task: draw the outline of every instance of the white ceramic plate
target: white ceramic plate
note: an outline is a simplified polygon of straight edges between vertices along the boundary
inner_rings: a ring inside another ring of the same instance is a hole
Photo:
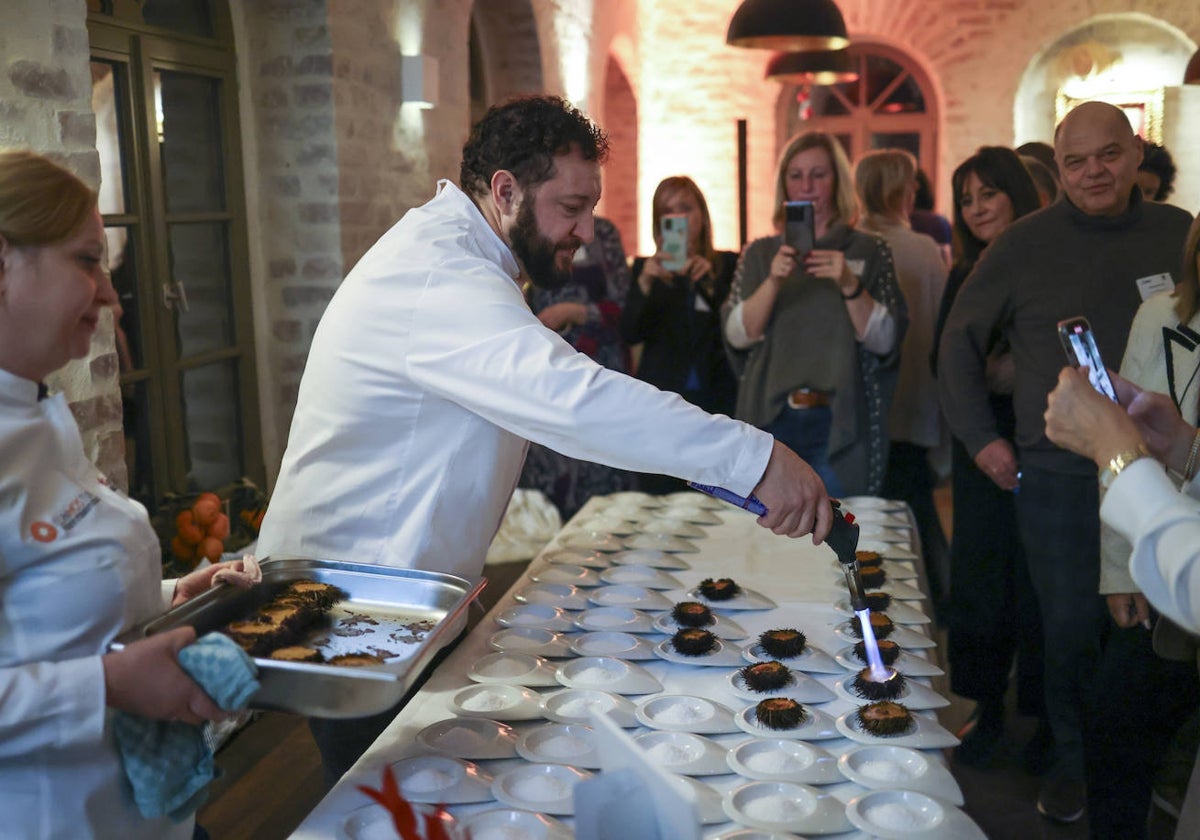
[[[500,721],[529,720],[541,717],[539,694],[526,687],[497,684],[495,685],[475,685],[458,691],[450,700],[450,708],[457,714],[469,717],[482,717]]]
[[[606,532],[580,529],[566,532],[559,536],[559,544],[564,547],[585,549],[604,552],[615,552],[620,550],[623,546],[620,538]]]
[[[591,724],[591,711],[605,712],[619,727],[628,728],[637,726],[636,709],[633,703],[627,699],[611,692],[588,689],[566,689],[544,695],[541,700],[541,711],[543,716],[552,721],[559,723],[578,724]]]
[[[738,624],[727,617],[713,613],[714,623],[702,628],[709,630],[723,640],[732,641],[744,640],[749,637],[748,633]],[[653,630],[670,635],[683,628],[668,612],[653,619]]]
[[[552,564],[561,564],[581,566],[596,569],[605,569],[611,566],[610,554],[588,549],[572,548],[560,548],[545,552],[542,556],[546,561]]]
[[[593,587],[601,585],[599,573],[596,569],[567,564],[555,564],[551,563],[541,568],[530,576],[531,580],[538,583],[557,584],[567,584],[577,587]]]
[[[489,801],[493,798],[491,788],[492,776],[471,762],[447,756],[417,756],[400,760],[391,764],[401,794],[410,802],[420,802],[430,804],[456,804]]]
[[[984,840],[985,835],[965,813],[946,802],[919,792],[895,790],[877,790],[856,797],[846,804],[846,815],[853,825],[872,836],[892,840],[906,840],[915,836],[932,840]]]
[[[927,686],[910,679],[906,679],[902,690],[894,700],[901,703],[914,711],[940,708],[950,705],[948,700]],[[855,704],[861,704],[871,701],[858,695],[853,685],[857,674],[852,674],[835,683],[834,690],[838,696]]]
[[[738,731],[732,710],[725,706],[709,699],[688,695],[664,694],[654,696],[643,701],[637,707],[636,716],[639,723],[652,729],[667,731],[690,732],[701,734],[719,734]]]
[[[721,510],[727,503],[699,491],[685,490],[666,494],[660,497],[664,504],[668,506],[688,506],[711,510]]]
[[[893,597],[885,612],[896,624],[926,624],[931,623],[931,618],[915,607],[897,598]],[[853,615],[854,611],[846,598],[835,603],[834,608],[846,615]]]
[[[869,524],[883,526],[906,527],[912,527],[912,524],[904,512],[872,509],[864,509],[853,512],[859,524]]]
[[[698,525],[719,525],[722,520],[715,512],[715,510],[688,503],[680,503],[678,504],[671,504],[664,508],[662,512],[667,517]]]
[[[654,648],[655,654],[662,659],[676,664],[698,666],[739,666],[743,662],[741,648],[733,643],[723,641],[718,638],[714,649],[701,655],[688,655],[678,652],[674,647],[671,639],[661,640]]]
[[[739,828],[710,836],[705,840],[801,840],[800,836],[791,833],[775,832],[744,828]],[[860,836],[847,836],[846,840],[861,840]],[[724,816],[722,821],[726,820]]]
[[[645,613],[628,607],[597,607],[574,614],[574,628],[593,631],[608,631],[632,633],[649,633],[655,630],[653,619]]]
[[[488,644],[493,650],[526,653],[553,658],[564,658],[570,655],[570,646],[565,636],[555,632],[535,627],[511,627],[496,632],[489,637]]]
[[[856,509],[903,513],[906,508],[906,504],[900,501],[884,499],[879,497],[865,496],[851,496],[840,499],[843,511],[849,511],[856,514]]]
[[[743,825],[768,831],[786,831],[816,834],[836,833],[853,829],[847,817],[844,805],[834,796],[807,785],[789,782],[755,781],[728,791],[723,801],[724,808],[730,818]]]
[[[571,724],[551,723],[523,732],[515,746],[519,755],[529,761],[556,764],[567,764],[586,769],[599,769],[600,761],[596,746],[596,737],[592,728],[582,724]]]
[[[643,534],[663,535],[693,539],[702,539],[706,536],[706,532],[696,524],[681,518],[662,516],[638,524],[638,531]]]
[[[899,527],[865,522],[860,522],[860,540],[870,540],[892,544],[898,544],[911,548],[911,530],[907,525]]]
[[[612,534],[618,536],[624,536],[636,533],[640,530],[635,523],[623,517],[619,510],[615,511],[610,510],[588,518],[578,523],[580,529],[587,531]]]
[[[566,583],[556,583],[538,582],[529,584],[514,594],[514,600],[520,603],[546,605],[567,610],[579,610],[586,609],[588,605],[587,598],[576,586]],[[570,568],[552,566],[549,568]]]
[[[882,744],[911,747],[922,749],[942,749],[957,746],[960,740],[936,722],[921,714],[914,714],[915,728],[901,735],[879,736],[863,731],[858,722],[856,708],[843,714],[836,720],[836,728],[842,735],[861,744],[877,745]]]
[[[657,550],[672,553],[694,553],[700,551],[694,542],[684,538],[666,534],[660,534],[641,533],[624,538],[624,547],[631,549],[646,549]]]
[[[668,499],[663,496],[657,496],[641,491],[619,491],[607,495],[607,499],[611,505],[626,505],[653,508],[661,507],[667,504]]]
[[[884,559],[881,563],[881,567],[885,573],[887,579],[900,580],[914,579],[918,577],[912,560],[896,560]],[[841,564],[835,560],[830,566],[840,574],[840,579],[844,579]]]
[[[936,647],[936,642],[928,636],[917,631],[898,624],[893,631],[886,638],[895,642],[903,648],[914,649]],[[862,640],[851,632],[849,620],[834,626],[834,632],[839,638],[852,644]]]
[[[847,779],[869,789],[913,790],[939,797],[957,806],[962,806],[964,801],[960,787],[946,766],[912,748],[889,745],[865,746],[856,747],[842,754],[837,760],[838,771]]]
[[[924,676],[939,676],[945,674],[941,668],[922,657],[902,651],[892,666],[907,676],[919,677]],[[836,660],[842,667],[856,672],[866,665],[855,656],[853,646],[848,646],[839,650],[835,656]]]
[[[478,683],[518,685],[535,687],[556,685],[555,666],[539,656],[525,653],[507,652],[499,652],[486,655],[475,661],[467,674],[468,678]]]
[[[628,660],[647,660],[657,658],[654,643],[647,638],[626,632],[594,631],[577,635],[570,646],[571,652],[578,656],[611,656]]]
[[[659,592],[645,587],[628,584],[601,586],[589,592],[589,601],[598,606],[623,607],[654,612],[670,609],[673,603]]]
[[[573,788],[578,782],[591,777],[590,773],[566,765],[541,763],[522,765],[498,774],[492,784],[492,793],[497,800],[514,807],[555,815],[573,815]]]
[[[926,596],[922,591],[911,585],[903,581],[895,580],[888,578],[884,582],[878,589],[892,595],[893,599],[914,601],[921,600],[926,600]],[[876,587],[868,587],[868,589],[873,589]]]
[[[724,811],[722,804],[722,796],[712,787],[691,777],[671,774],[669,778],[672,783],[682,791],[690,791],[697,802],[701,825],[709,825],[726,822],[728,818]]]
[[[509,840],[572,840],[572,832],[562,823],[546,815],[525,810],[504,808],[474,814],[463,818],[458,825],[471,836],[479,838],[492,836]]]
[[[417,734],[416,738],[419,743],[438,753],[450,755],[458,758],[479,760],[509,758],[516,756],[517,733],[510,726],[494,720],[470,717],[457,717],[443,720],[426,727]]]
[[[690,776],[705,775],[719,775],[729,773],[729,768],[725,758],[727,748],[703,736],[687,732],[658,730],[635,736],[635,740],[650,762],[669,772]]]
[[[695,600],[705,604],[714,610],[757,610],[774,609],[778,604],[766,596],[753,590],[742,587],[740,592],[732,598],[721,600],[712,600],[702,595],[699,586],[688,590],[685,594],[686,600]]]
[[[569,688],[596,689],[623,695],[650,694],[662,691],[662,683],[644,668],[634,663],[611,657],[583,657],[558,666],[556,677],[559,683]]]
[[[743,658],[748,662],[754,663],[776,660],[784,663],[794,670],[815,673],[839,673],[840,669],[837,662],[826,652],[810,643],[806,643],[805,649],[797,657],[779,658],[768,655],[761,648],[757,641],[745,646],[743,650]]]
[[[750,705],[735,713],[734,719],[740,729],[750,735],[765,738],[777,738],[793,740],[825,740],[840,737],[836,722],[832,716],[809,705],[803,706],[806,713],[805,720],[798,726],[792,729],[772,729],[759,723],[755,713],[755,705]]]
[[[836,757],[821,748],[796,740],[776,737],[768,738],[763,737],[742,741],[727,752],[727,760],[729,767],[741,776],[754,780],[773,781],[787,781],[818,785],[836,783],[844,780]]]
[[[643,565],[669,571],[689,570],[691,565],[674,554],[655,549],[631,549],[610,555],[612,565]]]
[[[537,628],[558,632],[570,631],[574,629],[573,617],[579,614],[567,612],[559,608],[546,605],[530,604],[523,604],[505,610],[495,617],[498,623],[506,627],[522,627]]]
[[[739,671],[732,671],[727,676],[727,683],[740,698],[757,701],[771,697],[787,697],[806,705],[824,703],[834,699],[836,695],[832,690],[801,671],[790,669],[790,682],[780,687],[763,691],[755,691],[746,684]]]
[[[893,543],[867,539],[860,539],[857,550],[872,551],[878,552],[886,559],[896,560],[913,561],[917,559],[916,554],[909,548]]]
[[[661,590],[682,589],[682,583],[672,575],[662,570],[651,566],[638,564],[623,564],[606,570],[601,574],[600,578],[603,583],[613,585],[633,585],[655,590]]]
[[[393,818],[390,812],[380,805],[373,803],[358,808],[351,812],[339,827],[337,836],[338,840],[390,840],[396,836]],[[435,813],[435,806],[413,803],[413,809],[422,819]],[[455,818],[443,809],[441,816],[441,825],[449,830],[457,824]]]

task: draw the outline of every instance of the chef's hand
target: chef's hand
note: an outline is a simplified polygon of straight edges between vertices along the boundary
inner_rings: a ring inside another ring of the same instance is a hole
[[[175,607],[202,593],[217,583],[225,582],[246,589],[262,580],[262,573],[254,555],[245,555],[242,559],[213,564],[197,570],[177,580],[171,604]]]
[[[1123,593],[1107,594],[1106,599],[1111,617],[1118,626],[1124,628],[1131,628],[1139,624],[1147,629],[1151,628],[1150,608],[1146,598],[1140,591],[1131,593]]]
[[[208,721],[218,721],[228,717],[178,664],[178,652],[196,639],[194,627],[185,626],[137,641],[116,652],[102,656],[106,703],[110,707],[156,720],[179,721],[195,725]]]
[[[812,532],[814,545],[823,542],[830,529],[832,521],[832,510],[826,489],[820,478],[806,462],[779,441],[775,441],[771,457],[762,478],[752,493],[768,508],[768,513],[758,518],[759,524],[779,534],[795,538]]]
[[[1018,470],[1016,457],[1011,446],[1006,440],[998,438],[987,445],[976,454],[974,461],[981,471],[1000,488],[1007,491],[1013,491],[1018,485]]]
[[[573,325],[583,325],[587,319],[587,308],[585,304],[574,302],[563,302],[548,306],[538,313],[539,320],[547,327],[557,332]]]

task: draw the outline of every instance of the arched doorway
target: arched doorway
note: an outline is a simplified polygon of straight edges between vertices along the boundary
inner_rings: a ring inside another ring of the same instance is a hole
[[[604,173],[602,214],[617,227],[627,253],[636,253],[638,249],[639,226],[638,187],[638,125],[636,96],[620,62],[610,53],[606,63],[603,125],[608,134],[610,142],[610,154]]]
[[[931,82],[914,60],[901,51],[885,45],[857,43],[848,48],[860,73],[858,81],[809,88],[785,84],[777,103],[777,149],[781,150],[792,135],[802,130],[821,130],[839,138],[852,162],[869,150],[883,148],[902,148],[912,153],[933,182],[937,182],[937,138],[938,112]]]
[[[492,105],[516,95],[539,93],[544,90],[541,53],[535,17],[529,0],[477,0],[472,7],[469,37],[469,84],[472,125]]]

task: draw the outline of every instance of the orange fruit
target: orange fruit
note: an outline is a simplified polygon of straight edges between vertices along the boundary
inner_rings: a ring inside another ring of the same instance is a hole
[[[224,548],[222,540],[210,536],[204,539],[199,548],[199,553],[214,563],[219,561],[223,553]]]
[[[207,535],[218,540],[223,540],[228,537],[230,529],[230,522],[228,517],[225,513],[220,513],[214,522],[208,529]]]
[[[209,528],[216,520],[221,511],[222,506],[219,498],[209,492],[198,497],[192,506],[195,523],[205,529]]]
[[[176,527],[178,537],[185,543],[191,546],[194,546],[200,543],[204,536],[202,529],[194,523],[194,516],[191,510],[180,511],[176,518]]]
[[[184,542],[178,534],[171,540],[171,549],[173,554],[179,559],[185,561],[192,561],[196,558],[195,546]]]

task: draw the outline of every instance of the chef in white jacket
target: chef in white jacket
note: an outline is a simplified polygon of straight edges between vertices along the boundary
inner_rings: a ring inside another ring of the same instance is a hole
[[[68,361],[86,355],[102,308],[115,304],[116,294],[100,265],[105,241],[94,194],[71,173],[30,152],[0,152],[0,608],[0,838],[191,838],[193,824],[141,818],[132,800],[107,723],[115,708],[149,717],[197,723],[219,719],[223,714],[179,666],[175,654],[195,638],[191,627],[161,634],[105,656],[107,645],[121,630],[207,588],[219,566],[163,585],[159,544],[142,506],[113,489],[85,456],[75,419],[61,394],[47,398],[40,382]]]
[[[434,199],[409,212],[362,257],[332,298],[313,339],[282,466],[260,534],[258,555],[315,557],[477,575],[515,487],[530,439],[566,455],[625,469],[671,475],[758,496],[770,511],[760,522],[778,533],[823,539],[832,517],[823,484],[804,461],[760,430],[726,417],[709,415],[680,398],[599,366],[540,323],[521,295],[523,281],[552,286],[568,276],[575,250],[591,240],[607,140],[588,119],[557,97],[530,97],[491,109],[474,129],[464,149],[459,187],[443,180]]]

